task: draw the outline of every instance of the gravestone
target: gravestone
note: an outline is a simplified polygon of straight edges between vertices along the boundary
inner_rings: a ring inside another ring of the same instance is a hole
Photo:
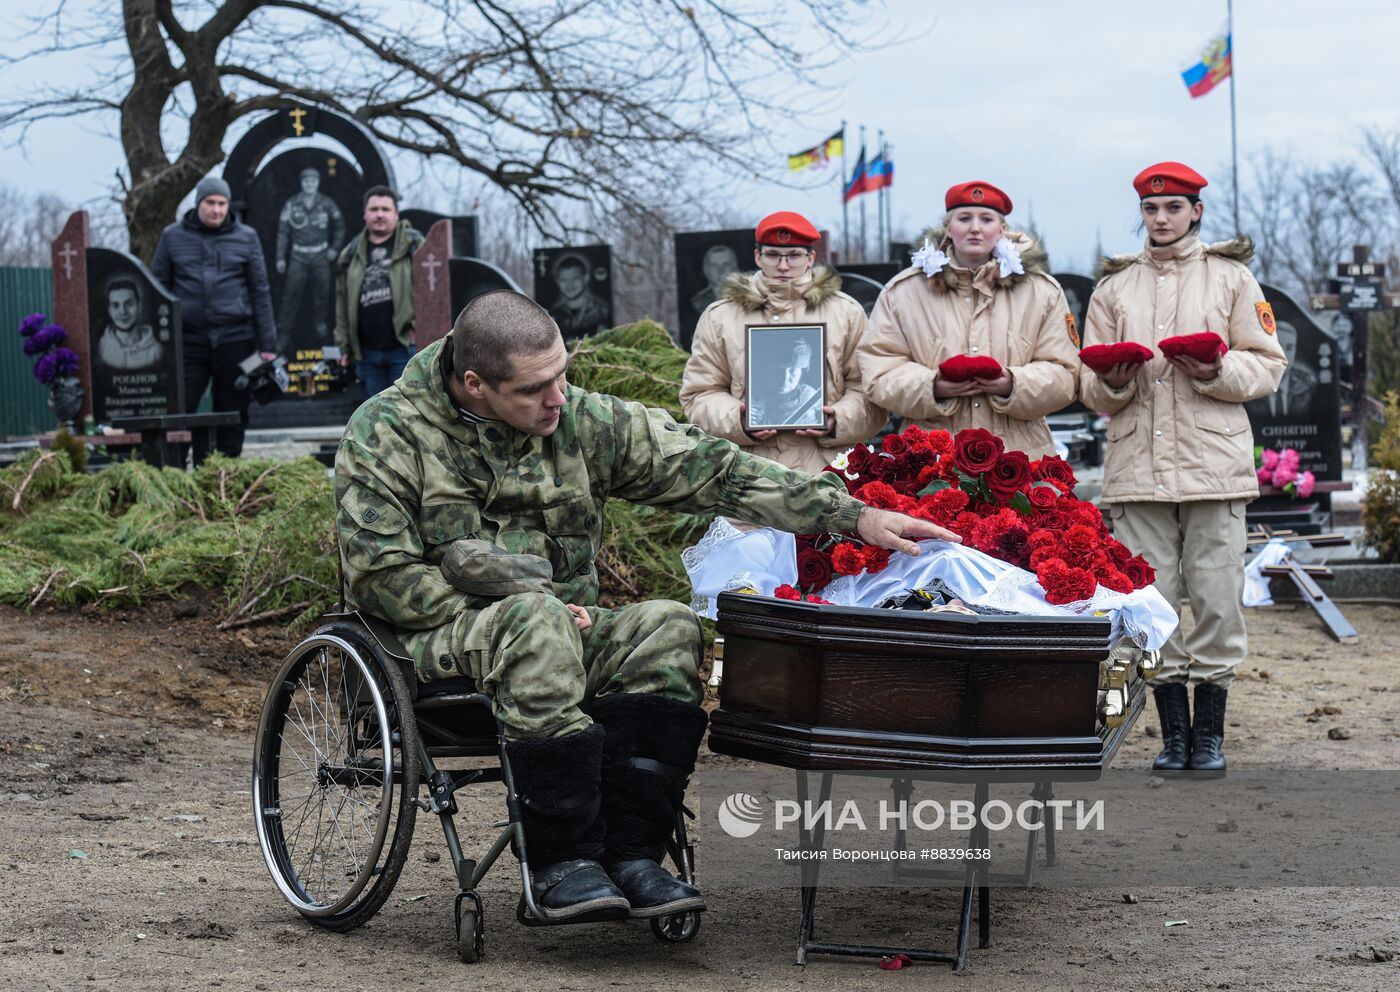
[[[549,311],[558,324],[565,341],[591,335],[614,326],[611,251],[607,245],[557,247],[536,249],[533,254],[534,300]]]
[[[166,290],[140,260],[126,253],[100,248],[87,248],[86,273],[93,419],[107,425],[117,418],[148,417],[184,413],[183,346],[179,300]]]
[[[1089,302],[1095,287],[1095,281],[1087,276],[1071,273],[1055,273],[1052,277],[1059,283],[1063,291],[1071,313],[1075,319],[1077,329],[1082,341]]]
[[[231,150],[224,169],[235,214],[258,232],[265,256],[279,334],[279,349],[288,360],[293,386],[289,400],[250,408],[250,427],[261,428],[343,424],[361,398],[358,389],[341,392],[314,391],[329,377],[313,374],[324,358],[323,347],[333,343],[335,256],[363,227],[363,190],[374,185],[395,186],[391,165],[369,130],[353,118],[326,108],[291,103],[255,123]],[[320,145],[306,145],[305,139],[332,139]],[[280,144],[297,139],[297,147],[279,150]],[[296,395],[303,384],[314,390],[308,396]]]
[[[754,269],[754,233],[751,228],[714,231],[679,233],[674,236],[678,318],[678,343],[685,351],[690,349],[700,312],[719,298],[725,280],[734,272],[748,272]]]
[[[475,257],[479,255],[478,244],[478,218],[474,215],[446,215],[433,211],[416,208],[400,209],[400,219],[408,220],[415,230],[426,235],[435,224],[443,220],[450,220],[452,235],[450,257]]]
[[[880,294],[884,288],[885,282],[855,270],[859,268],[875,268],[873,264],[858,266],[840,266],[837,271],[841,277],[841,290],[856,300],[862,307],[868,317],[871,313]]]
[[[89,216],[86,211],[79,210],[70,215],[61,232],[51,243],[54,303],[51,315],[53,322],[65,328],[69,335],[63,344],[78,354],[79,360],[78,377],[83,386],[84,396],[80,417],[92,414],[93,386],[91,372],[91,354],[88,329],[87,250],[91,238]]]
[[[1264,284],[1264,294],[1274,312],[1277,339],[1290,361],[1276,393],[1245,404],[1256,445],[1273,449],[1294,448],[1300,455],[1300,470],[1311,471],[1319,481],[1336,481],[1342,479],[1341,396],[1337,371],[1339,350],[1335,339],[1283,291]],[[1249,505],[1249,519],[1275,526],[1291,526],[1306,533],[1326,526],[1330,507],[1330,493],[1317,493],[1309,500],[1299,501],[1288,495],[1264,496]]]
[[[503,270],[491,263],[479,258],[454,258],[449,259],[449,272],[453,320],[472,299],[492,290],[505,289],[523,293],[518,284]]]
[[[414,343],[419,350],[445,336],[451,329],[455,316],[452,306],[449,260],[452,249],[454,220],[445,218],[433,224],[426,234],[424,241],[414,253],[412,260],[414,303]]]

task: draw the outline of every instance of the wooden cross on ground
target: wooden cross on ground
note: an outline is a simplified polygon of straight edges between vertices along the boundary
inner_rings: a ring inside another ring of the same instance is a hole
[[[1305,566],[1294,560],[1291,551],[1287,557],[1274,566],[1267,566],[1261,569],[1263,575],[1270,578],[1286,578],[1292,581],[1304,602],[1311,607],[1337,642],[1345,644],[1359,643],[1359,634],[1317,583],[1335,577],[1331,569],[1324,566]],[[1316,535],[1298,535],[1294,532],[1261,527],[1249,533],[1247,540],[1250,545],[1261,545],[1271,540],[1279,540],[1289,544],[1305,543],[1315,546],[1334,546],[1351,544],[1351,540],[1339,533]]]
[[[1350,394],[1354,424],[1352,468],[1360,470],[1366,469],[1368,445],[1368,418],[1377,405],[1368,396],[1369,367],[1368,362],[1370,327],[1372,315],[1383,310],[1400,310],[1400,294],[1384,291],[1385,263],[1370,260],[1370,246],[1358,245],[1353,247],[1353,261],[1338,263],[1334,293],[1311,295],[1310,305],[1314,311],[1339,310],[1353,317],[1351,384]]]

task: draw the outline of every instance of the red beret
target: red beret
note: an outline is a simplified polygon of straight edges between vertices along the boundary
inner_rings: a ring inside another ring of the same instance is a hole
[[[962,206],[988,207],[1004,215],[1010,214],[1013,207],[1011,199],[1006,193],[994,186],[983,181],[971,181],[950,187],[945,196],[945,209],[950,210]]]
[[[820,233],[803,215],[790,211],[779,211],[761,219],[755,230],[756,243],[760,245],[810,247],[814,246],[820,239]]]
[[[1199,196],[1200,190],[1209,184],[1206,179],[1188,166],[1177,162],[1162,162],[1148,167],[1138,174],[1133,181],[1134,188],[1142,199],[1154,196]]]

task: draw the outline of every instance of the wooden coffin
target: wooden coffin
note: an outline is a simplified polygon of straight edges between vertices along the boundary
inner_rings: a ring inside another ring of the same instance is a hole
[[[1023,771],[1053,768],[1056,779],[1096,777],[1108,763],[1145,703],[1145,685],[1135,665],[1118,664],[1122,721],[1100,717],[1113,645],[1107,617],[996,617],[825,606],[727,592],[718,598],[718,632],[725,640],[720,706],[712,715],[709,743],[714,752],[800,769]]]

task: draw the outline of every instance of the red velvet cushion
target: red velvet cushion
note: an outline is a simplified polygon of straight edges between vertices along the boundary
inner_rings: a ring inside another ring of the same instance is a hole
[[[951,382],[968,381],[976,378],[985,379],[995,379],[1002,374],[1003,368],[995,359],[985,356],[956,355],[940,363],[939,370],[941,376]]]
[[[1159,342],[1159,348],[1165,356],[1170,357],[1184,354],[1204,363],[1209,363],[1228,352],[1228,346],[1220,336],[1213,332],[1203,332],[1194,334],[1184,335],[1167,338]]]
[[[1136,342],[1118,342],[1114,343],[1093,345],[1085,348],[1080,352],[1081,361],[1093,371],[1099,373],[1105,373],[1118,364],[1141,363],[1149,360],[1154,356],[1150,349]]]

